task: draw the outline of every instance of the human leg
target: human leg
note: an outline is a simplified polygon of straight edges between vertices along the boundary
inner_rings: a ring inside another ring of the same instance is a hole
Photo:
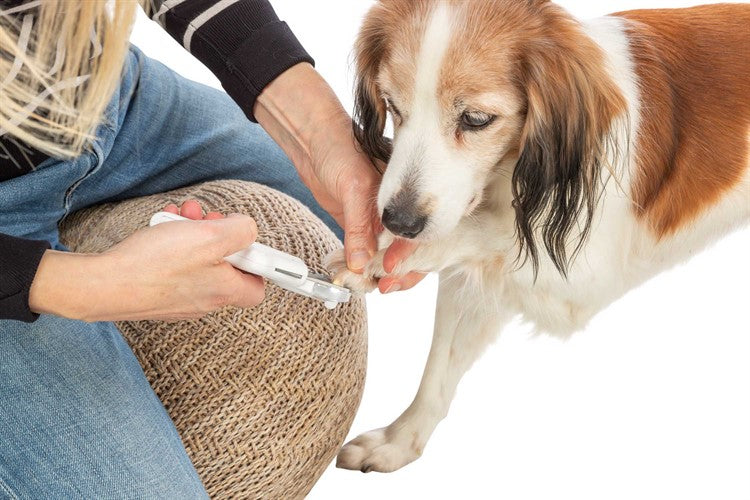
[[[294,197],[307,206],[341,238],[343,234],[337,224],[318,204],[299,178],[294,167],[284,153],[258,125],[250,122],[235,103],[224,93],[181,77],[165,66],[133,49],[129,58],[119,95],[107,111],[111,130],[101,142],[102,158],[100,167],[91,172],[71,193],[70,211],[109,201],[117,201],[166,191],[210,180],[235,179],[251,181],[266,185]]]
[[[206,494],[169,417],[148,383],[133,353],[112,323],[87,323],[42,315],[36,323],[28,324],[12,321],[0,321],[0,487],[0,497],[21,498],[205,498]]]

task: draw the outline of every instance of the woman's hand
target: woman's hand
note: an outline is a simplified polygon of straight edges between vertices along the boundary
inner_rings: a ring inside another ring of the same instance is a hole
[[[308,186],[318,202],[339,224],[345,231],[345,247],[348,267],[355,272],[361,271],[377,250],[376,237],[378,218],[374,202],[381,177],[369,158],[357,148],[350,119],[332,90],[311,65],[304,63],[292,67],[267,86],[256,102],[254,112],[257,120],[286,153],[295,165],[302,180]]]
[[[304,63],[293,67],[274,80],[258,98],[254,111],[257,120],[284,150],[295,165],[301,178],[311,191],[322,208],[329,212],[345,231],[344,242],[348,269],[360,273],[377,250],[376,236],[382,229],[375,201],[381,178],[374,164],[359,148],[352,131],[352,122],[331,88],[309,64]],[[386,278],[380,285],[381,291],[410,288],[424,277],[414,273],[407,276]],[[404,246],[393,249],[394,266],[413,252],[413,247]]]
[[[419,245],[412,241],[401,239],[397,239],[386,251],[383,260],[383,266],[385,271],[390,274],[379,280],[378,285],[380,292],[384,294],[407,290],[413,287],[424,279],[425,274],[416,272],[409,273],[403,276],[391,274],[397,266],[414,252]]]
[[[197,318],[224,306],[253,307],[264,299],[264,284],[262,278],[244,273],[234,268],[222,259],[254,243],[258,229],[251,218],[243,215],[231,215],[226,218],[217,213],[209,213],[204,218],[198,202],[186,202],[179,211],[181,215],[197,221],[168,223],[140,230],[105,253],[94,255],[48,251],[43,258],[31,288],[29,302],[33,311],[89,321]],[[177,206],[171,205],[164,210],[178,213]]]

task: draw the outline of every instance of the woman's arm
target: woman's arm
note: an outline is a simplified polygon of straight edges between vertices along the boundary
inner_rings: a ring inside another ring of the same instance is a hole
[[[361,152],[353,135],[351,120],[330,87],[311,65],[303,63],[290,68],[268,85],[255,103],[254,115],[265,129],[283,149],[296,166],[299,173],[322,207],[328,211],[345,230],[345,244],[349,269],[356,271],[361,270],[377,249],[375,235],[379,228],[379,221],[374,200],[381,179],[370,159]]]
[[[226,305],[249,307],[257,305],[264,298],[264,286],[262,278],[243,273],[224,261],[225,257],[248,246],[255,240],[257,229],[253,220],[243,214],[224,218],[217,214],[208,214],[203,221],[174,222],[140,230],[103,254],[77,254],[47,250],[43,255],[28,293],[28,314],[41,313],[88,321],[197,318]],[[181,215],[194,219],[202,219],[201,207],[195,202],[185,202]],[[176,213],[176,206],[168,209]]]
[[[268,0],[238,0],[234,2],[207,2],[203,0],[185,0],[179,3],[155,0],[153,16],[172,36],[197,57],[218,77],[227,92],[243,110],[250,120],[258,121],[284,150],[295,165],[303,181],[309,187],[321,206],[331,214],[344,229],[349,268],[360,271],[376,250],[375,228],[377,221],[373,199],[380,179],[372,164],[357,148],[351,129],[351,120],[328,85],[313,68],[314,62],[285,23],[280,21]]]
[[[48,242],[16,238],[5,234],[0,234],[0,319],[11,319],[28,322],[34,321],[38,315],[31,312],[28,303],[30,287],[40,261],[47,250],[50,246]]]
[[[162,24],[170,34],[214,72],[227,92],[253,121],[258,121],[284,150],[295,165],[301,177],[322,207],[328,211],[344,229],[348,265],[353,272],[361,270],[377,249],[375,235],[380,228],[374,201],[380,178],[372,163],[360,150],[352,134],[350,118],[327,83],[313,68],[314,63],[287,25],[279,20],[268,0],[238,0],[234,2],[207,2],[203,0],[184,0],[178,3],[156,0],[153,18]],[[413,275],[403,279],[399,277],[381,283],[381,289],[407,289],[420,278]],[[401,260],[411,252],[411,246],[401,245],[389,251],[394,260]]]
[[[351,120],[328,85],[313,68],[314,62],[285,23],[280,20],[267,0],[238,0],[234,2],[207,2],[203,0],[185,0],[179,3],[155,0],[153,16],[172,36],[197,57],[218,77],[227,92],[243,110],[250,120],[258,121],[285,151],[295,165],[303,181],[310,188],[320,205],[330,213],[344,229],[349,266],[353,270],[361,270],[376,250],[375,233],[374,194],[379,183],[378,174],[368,159],[358,151],[351,130]]]
[[[279,19],[268,0],[237,0],[233,1],[205,0],[151,0],[153,5],[151,15],[171,36],[209,68],[217,77],[227,92],[251,120],[256,121],[253,112],[255,101],[267,85],[288,69],[302,62],[315,63],[297,39],[287,24]]]

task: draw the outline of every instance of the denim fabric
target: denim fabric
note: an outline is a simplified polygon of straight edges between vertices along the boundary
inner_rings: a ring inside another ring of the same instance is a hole
[[[206,495],[172,423],[121,335],[111,322],[90,324],[44,315],[34,324],[0,320],[0,498],[202,498]],[[184,79],[133,48],[128,56],[121,84],[108,107],[91,150],[71,161],[47,160],[32,173],[0,183],[0,232],[21,237],[47,240],[60,250],[57,225],[67,214],[95,204],[142,196],[214,179],[242,179],[266,184],[300,200],[342,237],[341,229],[314,201],[283,152],[257,125],[252,124],[226,94]]]
[[[207,498],[206,494],[169,417],[148,383],[136,359],[116,328],[110,323],[88,324],[44,315],[34,324],[7,321],[0,325],[0,499],[112,499]]]

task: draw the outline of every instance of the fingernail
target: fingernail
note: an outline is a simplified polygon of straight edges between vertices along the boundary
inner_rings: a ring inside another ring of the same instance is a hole
[[[393,282],[386,290],[383,294],[387,294],[400,291],[401,289],[401,284],[398,282]]]
[[[352,271],[359,271],[363,269],[370,259],[370,254],[365,251],[356,251],[351,254],[349,259],[348,266]]]

